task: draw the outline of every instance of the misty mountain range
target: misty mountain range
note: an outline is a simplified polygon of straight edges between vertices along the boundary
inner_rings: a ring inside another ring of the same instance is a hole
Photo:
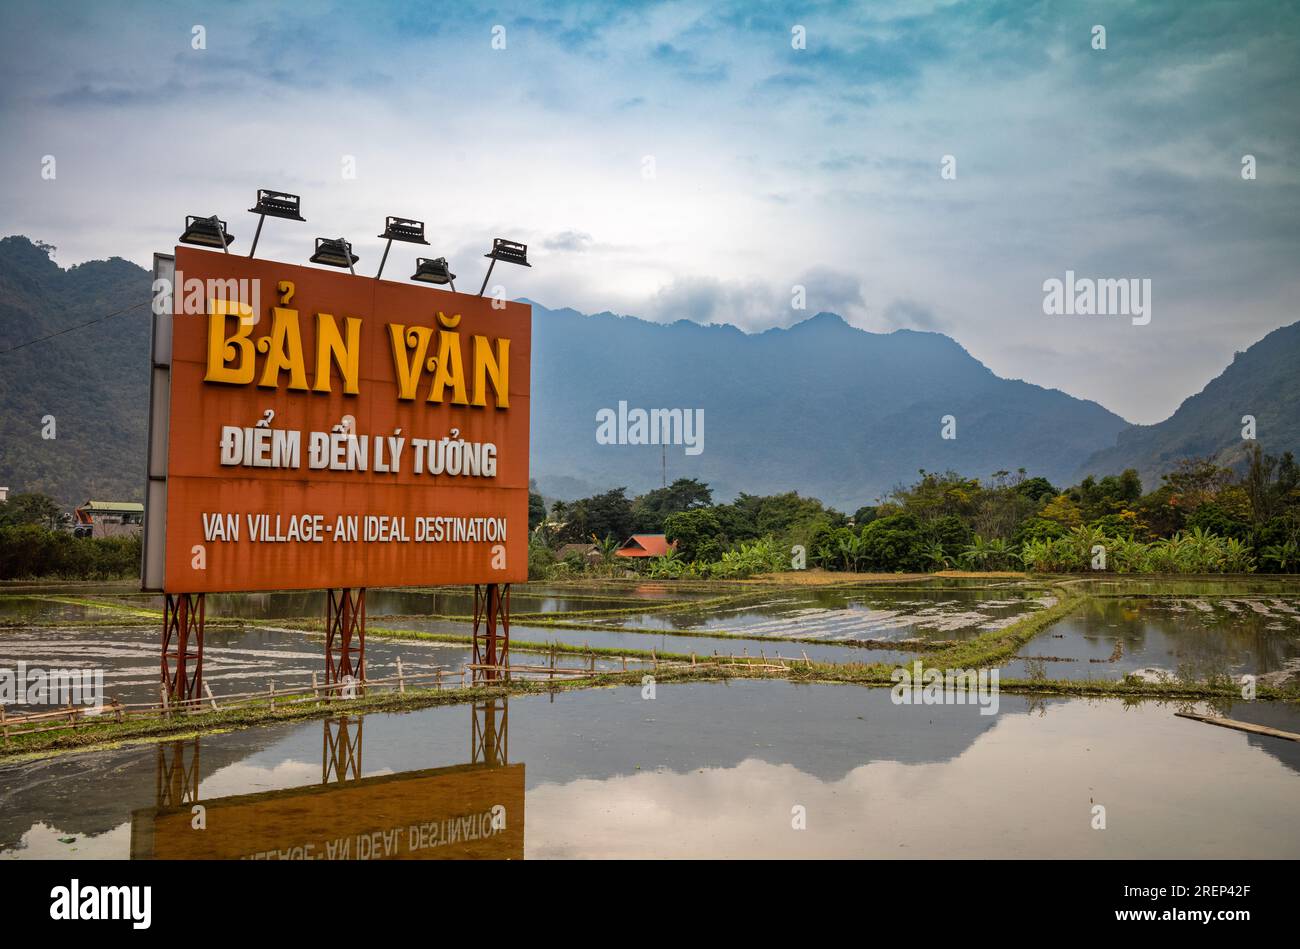
[[[547,497],[571,499],[620,485],[641,493],[668,478],[697,477],[711,484],[717,498],[795,490],[849,512],[916,478],[918,470],[955,470],[976,478],[1022,467],[1063,487],[1089,473],[1104,475],[1135,467],[1150,488],[1185,455],[1215,455],[1230,465],[1244,459],[1241,417],[1253,414],[1266,451],[1300,450],[1300,322],[1275,331],[1233,359],[1224,372],[1157,426],[1135,426],[1094,402],[1017,380],[1001,379],[945,334],[902,330],[882,335],[855,329],[833,313],[820,313],[787,329],[748,334],[728,325],[663,324],[607,313],[591,315],[534,304],[531,474]],[[139,500],[143,494],[150,274],[120,257],[61,269],[42,248],[22,236],[0,239],[0,486],[51,494],[68,507],[90,497]],[[690,454],[684,445],[602,444],[597,441],[598,413],[619,411],[681,409],[703,420],[702,452]],[[82,329],[6,353],[1,351],[136,304],[135,308]],[[48,416],[55,418],[57,438],[42,438]]]

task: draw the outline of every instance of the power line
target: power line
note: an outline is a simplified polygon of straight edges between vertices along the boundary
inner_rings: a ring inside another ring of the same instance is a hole
[[[93,320],[38,338],[23,342],[0,352],[0,357],[35,344],[49,340],[96,324],[149,304],[151,301],[145,300]]]

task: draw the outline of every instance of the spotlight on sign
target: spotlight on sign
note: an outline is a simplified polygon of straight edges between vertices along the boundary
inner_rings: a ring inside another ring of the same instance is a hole
[[[254,255],[264,221],[267,216],[300,221],[305,221],[300,212],[300,197],[296,195],[264,189],[258,189],[255,206],[249,209],[250,213],[259,214],[259,221],[249,257]]]
[[[351,273],[355,274],[354,265],[360,258],[352,253],[352,245],[343,238],[331,239],[317,237],[315,245],[315,253],[309,258],[310,262],[341,268],[346,267]]]
[[[226,228],[226,222],[214,215],[209,217],[197,216],[187,216],[185,229],[178,241],[184,243],[207,247],[221,247],[228,255],[228,245],[235,240]]]
[[[451,290],[455,293],[454,280],[456,275],[451,273],[448,261],[444,258],[430,259],[420,257],[417,261],[417,268],[410,280],[438,285],[451,284]]]
[[[527,267],[531,267],[527,260],[527,246],[524,244],[500,238],[495,238],[492,251],[484,256],[490,258],[492,262],[489,267],[478,296],[482,297],[493,269],[498,260]]]
[[[424,245],[430,244],[424,237],[424,222],[392,216],[387,216],[384,232],[378,237],[388,239],[376,278],[379,279],[382,274],[391,245],[394,240]]]

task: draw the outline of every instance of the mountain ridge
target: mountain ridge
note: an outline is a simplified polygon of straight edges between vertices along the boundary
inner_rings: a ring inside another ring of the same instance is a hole
[[[1296,386],[1291,365],[1300,365],[1300,322],[1274,331],[1244,352],[1164,422],[1135,426],[1096,402],[1023,380],[1000,377],[945,333],[904,328],[878,333],[852,326],[838,314],[824,310],[793,324],[750,334],[730,324],[662,323],[608,311],[590,314],[524,299],[533,306],[532,472],[544,494],[569,499],[622,485],[637,493],[659,485],[663,477],[698,477],[712,485],[718,498],[794,490],[852,512],[924,470],[955,470],[974,478],[1023,467],[1064,487],[1088,473],[1102,475],[1136,466],[1149,487],[1184,454],[1213,454],[1235,464],[1243,458],[1237,435],[1220,423],[1210,439],[1190,437],[1180,414],[1196,416],[1192,434],[1212,415],[1222,424],[1225,406],[1267,401],[1238,377],[1246,374],[1277,390]],[[0,350],[136,305],[130,313],[5,354],[0,353],[0,486],[51,494],[68,507],[92,496],[141,499],[148,380],[149,272],[119,257],[61,268],[42,245],[21,237],[0,238]],[[596,444],[597,412],[622,402],[630,407],[704,409],[705,451],[694,458],[678,446]],[[1300,406],[1278,397],[1253,413],[1270,450],[1293,447]],[[41,439],[43,417],[56,418],[57,438]],[[956,439],[942,438],[945,417],[954,416]]]
[[[1290,451],[1300,455],[1300,335],[1300,320],[1273,330],[1244,350],[1235,352],[1231,361],[1199,391],[1185,398],[1166,420],[1148,425],[1135,425],[1118,433],[1115,444],[1102,449],[1087,458],[1079,472],[1106,475],[1133,467],[1148,485],[1184,457],[1211,457],[1219,464],[1239,471],[1247,464],[1251,443],[1242,436],[1246,416],[1255,417],[1255,437],[1272,454]]]

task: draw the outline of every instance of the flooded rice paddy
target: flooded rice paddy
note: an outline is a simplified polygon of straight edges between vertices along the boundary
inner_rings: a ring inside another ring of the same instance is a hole
[[[1004,667],[1003,675],[1017,678],[1120,679],[1133,674],[1152,681],[1202,681],[1218,676],[1256,675],[1265,683],[1283,683],[1300,676],[1300,596],[1230,596],[1204,595],[1192,597],[1124,598],[1095,598],[1039,635]]]
[[[720,632],[757,638],[785,638],[799,640],[900,640],[915,639],[938,641],[971,638],[989,630],[1001,628],[1053,601],[1048,596],[1025,589],[951,589],[895,590],[877,589],[792,590],[776,592],[747,603],[697,610],[688,608],[667,613],[633,614],[622,618],[625,626],[671,631]]]
[[[1201,704],[1000,694],[994,715],[977,705],[896,705],[888,688],[736,680],[657,685],[569,691],[395,713],[348,715],[0,764],[0,857],[160,857],[613,856],[1300,857],[1300,744],[1176,717]],[[937,648],[1007,627],[1052,605],[1064,588],[1044,581],[962,581],[800,588],[614,583],[517,586],[512,593],[514,662],[545,661],[522,643],[657,654],[781,656],[833,663],[906,663]],[[1198,681],[1250,673],[1281,687],[1300,681],[1300,583],[1253,578],[1243,581],[1066,581],[1091,596],[1037,633],[1000,667],[1004,679]],[[157,695],[160,601],[111,586],[0,590],[0,669],[26,664],[103,670],[106,698],[151,702]],[[218,696],[308,683],[324,667],[320,593],[209,597],[204,678]],[[473,594],[463,590],[368,590],[367,670],[371,679],[393,675],[399,657],[408,676],[444,668],[457,677],[471,656],[468,644],[410,637],[412,632],[467,638]],[[1300,704],[1240,701],[1217,712],[1288,732],[1300,732]],[[201,842],[185,831],[196,801],[216,819]],[[1110,830],[1095,832],[1090,822],[1094,803],[1106,805]],[[806,809],[807,831],[790,830],[794,807]],[[485,815],[503,806],[506,828],[491,829]],[[599,654],[596,668],[619,669],[619,659]],[[587,657],[561,655],[561,664],[586,665]]]
[[[695,857],[1300,857],[1300,746],[1180,719],[1168,705],[1003,696],[998,716],[980,716],[973,707],[924,708],[891,704],[888,690],[768,681],[663,685],[651,701],[629,687],[510,698],[493,703],[283,725],[0,767],[0,857],[199,857],[321,858],[332,856]],[[1269,707],[1286,728],[1300,729],[1300,712],[1277,705]],[[190,830],[191,806],[207,808],[208,830]],[[1094,801],[1107,808],[1107,830],[1090,827]],[[476,818],[499,806],[505,825],[495,830]],[[794,807],[806,812],[806,831],[791,829]]]

